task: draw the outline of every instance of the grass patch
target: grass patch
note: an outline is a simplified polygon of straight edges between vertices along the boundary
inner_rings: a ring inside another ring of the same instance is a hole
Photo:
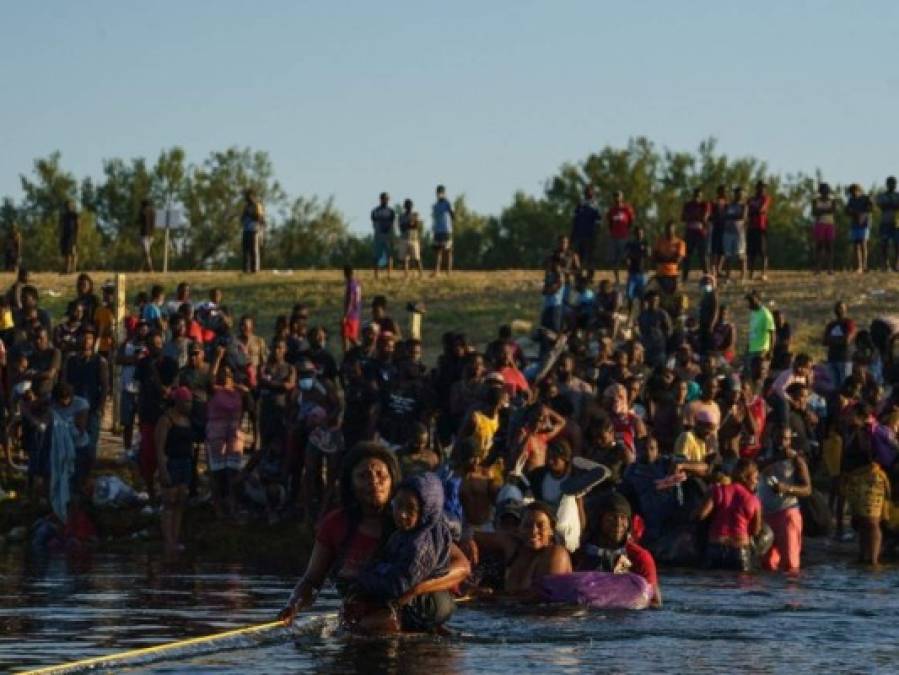
[[[440,351],[440,335],[449,330],[463,330],[474,344],[481,346],[494,337],[498,326],[516,320],[536,322],[541,306],[542,272],[533,270],[464,271],[436,279],[375,281],[368,269],[360,273],[366,306],[376,294],[388,296],[391,313],[405,331],[407,327],[406,303],[423,300],[428,309],[422,325],[426,359],[433,363]],[[833,303],[840,298],[849,304],[851,316],[864,328],[875,316],[892,311],[899,300],[899,275],[881,272],[860,275],[843,273],[831,276],[795,271],[769,273],[769,282],[727,286],[722,289],[722,301],[729,305],[738,328],[741,350],[745,344],[748,311],[743,296],[750,287],[759,289],[769,306],[782,309],[793,326],[795,351],[808,351],[817,356],[824,355],[820,342],[825,322],[831,318]],[[167,274],[128,274],[128,298],[158,282],[172,294],[178,281],[190,282],[194,301],[205,299],[210,288],[217,286],[224,290],[225,302],[237,315],[250,314],[256,318],[260,334],[270,336],[278,314],[289,314],[294,303],[303,302],[310,305],[312,324],[322,324],[330,331],[332,351],[339,352],[339,324],[343,298],[343,282],[340,270],[299,270],[288,273],[264,272],[253,276],[231,271],[215,272],[180,272]],[[61,317],[67,302],[74,294],[74,278],[52,274],[36,274],[35,281],[42,294],[42,304],[51,311],[54,321]],[[695,310],[699,291],[694,281],[686,286]],[[100,272],[91,274],[97,284],[112,275]],[[0,275],[0,284],[12,284],[12,275]]]

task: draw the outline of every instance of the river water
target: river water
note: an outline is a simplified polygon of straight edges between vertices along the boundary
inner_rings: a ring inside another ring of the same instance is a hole
[[[604,612],[542,607],[461,606],[450,624],[455,634],[445,639],[417,636],[383,639],[350,637],[336,629],[336,598],[327,590],[298,630],[275,629],[259,641],[235,639],[219,646],[215,651],[186,649],[177,659],[136,664],[126,672],[284,673],[301,671],[350,672],[504,673],[509,672],[777,672],[896,672],[899,668],[899,569],[889,566],[875,573],[852,565],[843,551],[839,558],[812,565],[797,578],[768,575],[742,576],[663,570],[664,609],[640,612]],[[271,620],[295,581],[295,570],[191,559],[172,567],[147,554],[115,553],[34,558],[10,551],[0,554],[0,670],[18,670],[137,648]]]

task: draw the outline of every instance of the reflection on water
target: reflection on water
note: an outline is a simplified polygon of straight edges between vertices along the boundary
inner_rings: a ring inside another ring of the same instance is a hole
[[[796,579],[773,576],[736,577],[731,575],[681,572],[664,574],[665,608],[659,611],[624,613],[533,607],[463,606],[451,623],[456,634],[448,639],[417,636],[382,639],[351,638],[335,630],[334,620],[314,622],[314,629],[270,643],[235,645],[243,648],[146,665],[135,671],[168,673],[184,671],[222,673],[317,671],[327,673],[393,671],[438,673],[499,672],[534,670],[557,672],[683,672],[819,670],[892,671],[899,641],[899,605],[893,601],[899,580],[896,568],[873,573],[840,562],[815,566]],[[121,553],[74,557],[27,558],[7,552],[0,557],[0,670],[50,664],[170,641],[271,620],[293,582],[295,570],[192,559],[169,567],[153,555]],[[325,614],[336,610],[336,598],[326,592],[315,611]]]

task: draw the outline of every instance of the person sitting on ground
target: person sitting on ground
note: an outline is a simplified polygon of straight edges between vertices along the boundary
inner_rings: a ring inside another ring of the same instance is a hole
[[[642,576],[651,586],[654,593],[650,604],[654,607],[662,607],[662,597],[654,558],[651,553],[636,542],[632,535],[632,509],[627,499],[619,493],[611,492],[603,497],[596,506],[588,515],[588,529],[582,545],[575,555],[575,568],[580,571],[595,570],[614,574],[628,572]]]
[[[751,541],[762,529],[762,512],[760,503],[755,494],[759,476],[758,468],[753,460],[742,458],[737,463],[732,475],[732,482],[725,484],[715,484],[699,511],[698,517],[701,521],[711,517],[704,564],[709,568],[735,570],[746,572],[751,569]]]

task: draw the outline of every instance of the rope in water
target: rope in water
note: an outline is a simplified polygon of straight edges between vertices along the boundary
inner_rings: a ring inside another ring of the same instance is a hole
[[[101,666],[108,666],[121,661],[138,659],[166,653],[188,647],[210,643],[236,637],[262,633],[278,628],[287,628],[282,621],[273,621],[198,637],[105,655],[44,667],[23,672],[21,675],[58,675],[80,671]],[[456,599],[456,604],[463,604],[471,601],[473,597],[465,596]]]
[[[142,648],[45,667],[24,672],[24,675],[54,675],[78,671],[103,665],[109,665],[119,661],[136,659],[172,651],[183,648],[239,636],[244,636],[261,633],[277,628],[286,628],[283,621],[273,621],[218,633]]]

